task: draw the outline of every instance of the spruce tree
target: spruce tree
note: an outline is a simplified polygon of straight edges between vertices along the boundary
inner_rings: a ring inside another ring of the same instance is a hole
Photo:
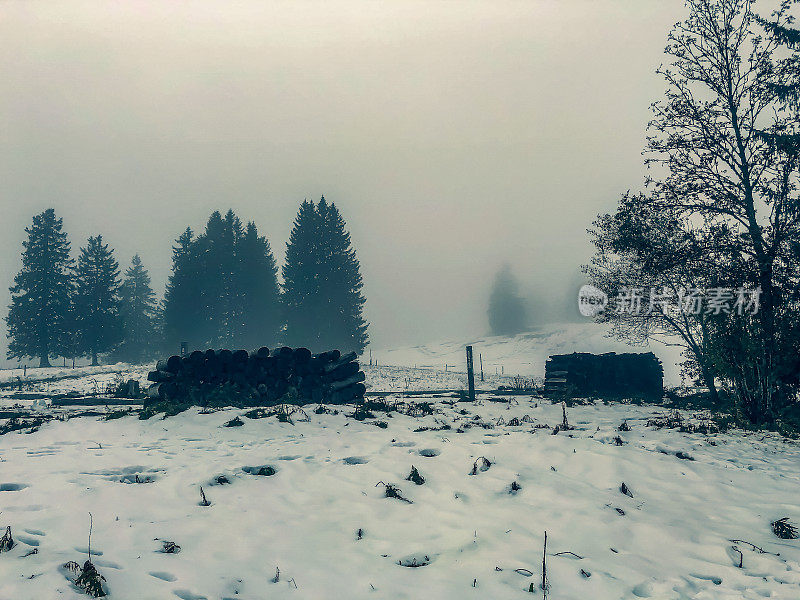
[[[62,231],[63,220],[56,217],[53,209],[48,209],[33,218],[32,226],[25,229],[29,237],[23,243],[22,268],[14,280],[14,284],[10,289],[12,300],[6,319],[9,339],[8,358],[39,357],[41,368],[50,366],[49,358],[68,334],[65,329],[70,303],[69,299],[71,286],[70,273],[74,261],[70,258],[70,246],[66,233]]]
[[[504,265],[497,274],[493,286],[489,302],[488,316],[491,330],[494,335],[514,335],[526,330],[527,321],[526,311],[523,299],[519,295],[518,284],[508,265]]]
[[[281,323],[276,263],[269,243],[265,237],[259,235],[255,223],[249,222],[237,246],[237,252],[239,271],[237,276],[239,291],[239,314],[234,333],[238,347],[255,348],[265,345],[274,345]]]
[[[216,250],[218,263],[220,270],[220,283],[221,293],[218,299],[218,324],[217,337],[221,346],[228,348],[238,347],[241,343],[240,336],[245,324],[242,271],[243,266],[239,254],[239,245],[243,236],[243,226],[239,219],[230,208],[223,218],[221,235],[217,242]]]
[[[202,340],[199,329],[201,314],[199,302],[201,282],[194,235],[189,227],[177,239],[173,251],[173,265],[166,287],[163,306],[163,327],[166,350],[170,353],[176,353],[181,342],[186,341],[194,348],[200,348]]]
[[[228,285],[226,281],[226,263],[224,249],[226,245],[226,225],[220,213],[216,210],[209,218],[204,232],[196,240],[191,254],[192,270],[196,272],[199,291],[198,297],[194,300],[200,310],[195,326],[202,346],[217,348],[221,347],[225,338],[225,309],[227,305]]]
[[[151,286],[151,279],[138,254],[132,258],[131,265],[126,271],[124,280],[120,289],[120,313],[122,325],[122,341],[116,353],[120,359],[131,362],[138,362],[147,359],[153,349],[156,327],[156,318],[157,314],[155,294]]]
[[[178,244],[173,249],[173,272],[168,282],[164,305],[164,320],[165,336],[170,348],[177,348],[179,341],[186,341],[194,348],[254,348],[274,342],[280,325],[280,311],[276,264],[268,240],[259,234],[255,224],[249,222],[245,228],[231,209],[224,216],[218,211],[212,213],[202,234],[194,238],[189,228],[178,240]]]
[[[348,351],[362,352],[368,341],[367,329],[368,325],[363,317],[363,308],[365,301],[363,294],[363,281],[360,271],[360,265],[344,220],[335,204],[328,204],[322,196],[317,208],[321,223],[322,261],[319,273],[322,302],[328,317],[323,321],[322,337],[323,345]]]
[[[87,246],[81,249],[76,270],[76,296],[75,303],[80,346],[82,354],[91,356],[93,366],[98,364],[98,354],[111,351],[120,341],[122,332],[119,307],[119,267],[109,246],[102,241],[102,235],[88,238]]]
[[[319,215],[313,202],[304,200],[301,204],[287,243],[284,264],[282,268],[283,288],[281,297],[285,323],[284,342],[291,345],[304,346],[320,351],[324,350],[320,339],[322,312],[320,304],[319,268],[320,262],[319,238],[321,230]]]
[[[355,350],[360,353],[368,342],[367,325],[362,315],[365,300],[362,293],[363,284],[359,264],[343,219],[337,207],[322,198],[318,204],[306,201],[301,204],[287,247],[283,276],[284,281],[283,302],[286,326],[285,336],[287,343],[310,346],[321,350],[335,348],[345,351]]]

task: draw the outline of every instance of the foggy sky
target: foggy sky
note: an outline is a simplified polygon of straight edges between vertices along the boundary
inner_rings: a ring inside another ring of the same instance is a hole
[[[268,238],[280,265],[291,224],[301,200],[323,195],[342,209],[361,263],[374,348],[485,334],[489,328],[485,312],[491,279],[502,262],[509,262],[540,315],[556,315],[579,287],[578,267],[592,254],[585,231],[598,212],[612,210],[621,192],[642,186],[641,157],[649,106],[665,88],[653,71],[662,62],[667,30],[684,15],[681,0],[530,0],[522,2],[218,2],[1,2],[0,9],[0,301],[6,315],[8,288],[20,265],[21,242],[32,215],[52,206],[63,219],[75,253],[89,235],[103,233],[124,269],[138,251],[160,296],[171,265],[171,244],[185,227],[202,228],[211,210],[232,208],[245,221],[253,219]],[[5,357],[5,326],[0,347]]]

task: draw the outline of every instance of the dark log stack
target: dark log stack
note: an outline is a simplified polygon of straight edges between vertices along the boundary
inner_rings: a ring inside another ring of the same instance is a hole
[[[586,353],[578,353],[550,356],[545,365],[545,395],[554,399],[596,397],[609,399],[624,398],[641,398],[646,400],[657,401],[663,397],[663,368],[658,358],[652,353],[632,353],[616,354],[612,352],[598,355]]]
[[[355,352],[343,355],[337,350],[314,355],[306,348],[281,347],[271,352],[265,346],[253,352],[222,350],[195,351],[185,357],[173,356],[157,362],[156,369],[148,374],[148,380],[153,382],[148,391],[148,405],[166,401],[200,403],[217,389],[235,389],[239,398],[244,398],[247,406],[269,406],[282,403],[304,404],[314,402],[319,403],[342,404],[362,401],[366,390],[364,383],[365,375],[357,361]]]

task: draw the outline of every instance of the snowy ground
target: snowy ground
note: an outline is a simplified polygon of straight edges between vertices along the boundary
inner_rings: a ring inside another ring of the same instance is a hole
[[[18,545],[0,556],[0,599],[82,598],[58,567],[67,561],[85,561],[89,514],[93,514],[92,556],[114,599],[409,598],[524,598],[541,580],[544,531],[548,531],[547,568],[551,599],[599,600],[629,598],[690,599],[800,598],[800,542],[779,540],[770,530],[770,521],[786,516],[799,523],[800,446],[769,435],[736,432],[711,436],[645,428],[645,421],[659,409],[626,405],[573,407],[568,414],[576,430],[555,435],[535,425],[554,425],[561,421],[561,408],[531,397],[517,397],[506,403],[436,405],[437,414],[419,418],[377,415],[387,429],[339,415],[310,413],[310,422],[280,423],[274,418],[247,420],[241,428],[220,427],[242,411],[230,410],[204,415],[194,410],[166,420],[128,417],[108,422],[89,417],[49,423],[33,434],[13,433],[0,436],[0,526],[11,525]],[[413,504],[387,497],[380,482],[396,484]],[[242,468],[273,465],[276,475],[250,475]],[[404,480],[414,464],[427,482],[419,486]],[[181,545],[180,554],[161,554],[162,539]],[[470,476],[474,461],[484,455],[493,465]],[[766,550],[764,555],[732,539],[745,540]],[[214,486],[213,480],[223,473],[232,483]],[[199,506],[201,485],[212,506]],[[458,431],[477,418],[492,428],[474,426]],[[508,422],[526,415],[532,419],[515,427]],[[619,492],[623,481],[632,490],[633,499]],[[450,430],[415,430],[447,423]],[[616,431],[625,418],[632,427],[630,432]],[[620,447],[612,441],[617,434],[626,442]],[[510,494],[513,480],[523,488]],[[414,569],[400,564],[429,564]]]

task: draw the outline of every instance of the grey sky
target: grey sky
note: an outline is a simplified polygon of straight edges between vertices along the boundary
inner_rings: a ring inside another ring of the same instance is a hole
[[[63,219],[75,252],[89,234],[102,233],[123,265],[138,251],[161,294],[170,266],[172,241],[187,225],[200,229],[211,210],[232,207],[243,220],[255,220],[281,261],[292,219],[302,198],[324,195],[341,207],[361,260],[373,344],[379,347],[482,334],[487,330],[485,307],[490,280],[501,262],[510,261],[526,292],[543,303],[564,302],[591,250],[584,232],[596,213],[612,208],[621,192],[641,185],[641,155],[649,105],[665,87],[653,73],[661,61],[667,31],[684,14],[681,0],[531,0],[524,2],[219,2],[1,2],[0,11],[0,301],[8,305],[7,289],[18,267],[23,230],[35,213],[52,206]]]

